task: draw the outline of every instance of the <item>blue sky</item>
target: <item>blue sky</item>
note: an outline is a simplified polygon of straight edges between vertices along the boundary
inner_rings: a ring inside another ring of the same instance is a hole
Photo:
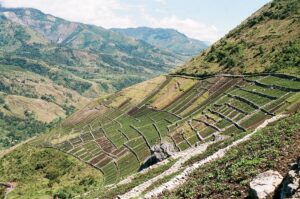
[[[0,0],[2,5],[8,7],[31,7],[39,9],[46,13],[61,17],[69,20],[102,26],[106,28],[119,27],[123,28],[128,27],[132,27],[145,26],[154,27],[173,28],[184,33],[190,37],[212,42],[216,41],[258,9],[271,0]]]

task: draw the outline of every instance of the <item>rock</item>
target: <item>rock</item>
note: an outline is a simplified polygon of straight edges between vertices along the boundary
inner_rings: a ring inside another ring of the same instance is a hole
[[[274,193],[277,188],[281,183],[283,179],[283,177],[276,171],[270,170],[260,174],[253,179],[250,183],[250,195],[249,193],[250,198],[262,199],[266,198],[269,194]]]
[[[296,163],[293,164],[290,171],[289,170],[288,174],[283,181],[282,186],[280,192],[280,197],[278,198],[284,198],[299,199],[300,197],[300,157],[299,157]]]
[[[213,135],[213,140],[216,142],[222,141],[226,139],[227,137],[223,135],[217,134],[218,133],[214,134]]]
[[[166,143],[162,143],[158,145],[153,146],[151,149],[153,153],[153,156],[156,160],[158,162],[162,161],[168,158],[174,154],[175,152],[175,150],[173,144],[172,144],[165,142]]]

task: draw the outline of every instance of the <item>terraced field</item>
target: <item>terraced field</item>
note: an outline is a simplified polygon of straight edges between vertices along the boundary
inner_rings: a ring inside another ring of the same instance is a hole
[[[55,129],[51,136],[45,137],[37,143],[42,146],[55,148],[73,156],[100,170],[105,176],[107,185],[115,183],[140,170],[151,155],[151,148],[155,145],[165,142],[172,143],[177,151],[181,151],[213,139],[220,135],[230,136],[253,129],[271,117],[280,113],[294,111],[295,104],[299,104],[299,97],[295,102],[293,96],[299,94],[300,88],[300,78],[283,75],[269,75],[250,77],[217,75],[217,76],[203,79],[167,76],[157,87],[157,89],[152,89],[142,98],[138,100],[124,99],[117,107],[114,100],[123,96],[119,93],[91,105],[87,108],[74,114],[71,118],[65,121],[60,128]],[[167,105],[156,106],[164,100],[163,105],[168,101]],[[167,99],[169,91],[171,97]],[[163,100],[160,96],[166,96]]]

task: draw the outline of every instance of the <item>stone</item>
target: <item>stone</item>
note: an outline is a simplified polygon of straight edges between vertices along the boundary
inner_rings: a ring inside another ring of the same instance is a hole
[[[253,179],[250,183],[250,195],[249,193],[250,198],[260,199],[264,199],[269,195],[275,192],[275,191],[281,183],[283,179],[283,178],[280,173],[279,173],[276,171],[270,170],[260,174]]]
[[[226,139],[227,137],[226,136],[215,133],[214,135],[213,133],[213,140],[216,142],[222,141]]]
[[[163,143],[162,143],[158,145],[153,146],[151,150],[152,150],[153,154],[153,156],[156,160],[158,162],[162,161],[168,158],[174,154],[176,152],[174,148],[173,144],[172,144],[165,142]]]
[[[288,173],[288,174],[283,181],[282,186],[282,187],[280,190],[280,197],[278,198],[284,198],[299,199],[300,197],[300,157],[299,157],[296,163],[292,164],[291,170]]]

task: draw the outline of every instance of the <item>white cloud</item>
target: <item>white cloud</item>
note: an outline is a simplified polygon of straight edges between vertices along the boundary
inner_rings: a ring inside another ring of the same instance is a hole
[[[142,11],[142,15],[148,23],[150,27],[159,28],[170,28],[175,29],[185,34],[189,37],[197,39],[204,41],[208,41],[212,43],[218,40],[222,36],[216,27],[212,25],[208,25],[189,18],[181,19],[178,17],[174,15],[160,19],[159,20],[149,15],[144,11]]]
[[[220,38],[217,28],[211,25],[208,25],[189,18],[181,18],[175,15],[170,15],[166,10],[159,12],[166,17],[159,18],[152,13],[150,14],[143,5],[138,5],[126,4],[120,0],[0,0],[3,6],[8,7],[31,7],[36,8],[48,14],[51,14],[68,20],[101,26],[107,28],[117,27],[121,28],[143,26],[167,28],[173,28],[185,34],[190,37],[202,40],[213,42]],[[153,0],[163,4],[167,3],[167,0]],[[155,11],[157,12],[157,7]]]
[[[123,5],[116,0],[1,0],[2,5],[5,7],[31,7],[36,8],[46,13],[54,15],[68,20],[86,23],[93,24],[101,26],[108,28],[115,27],[125,27],[136,26],[135,22],[129,16],[125,16],[116,14],[117,11],[121,11],[127,9],[127,7]]]
[[[205,24],[194,20],[189,18],[181,19],[180,19],[174,15],[173,16],[164,18],[156,23],[156,27],[157,26],[168,28],[173,28],[189,36],[190,37],[202,40],[213,42],[219,39],[220,38],[220,34],[218,32],[217,28],[214,26]]]

